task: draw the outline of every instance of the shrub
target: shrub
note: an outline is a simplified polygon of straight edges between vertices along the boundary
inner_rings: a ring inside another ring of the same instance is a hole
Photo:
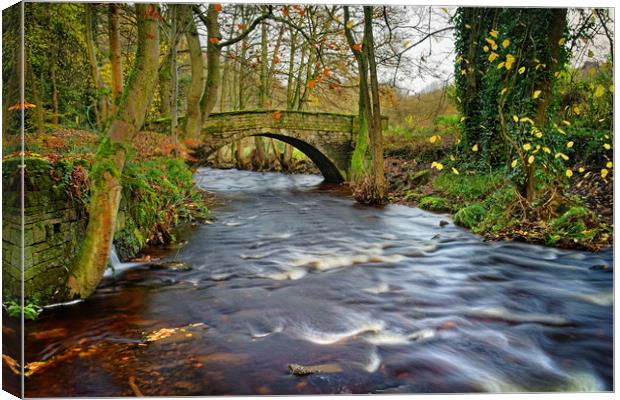
[[[426,210],[433,211],[449,211],[449,208],[447,200],[443,198],[434,196],[426,196],[421,198],[418,204],[418,207]]]
[[[454,223],[464,227],[470,229],[482,222],[485,217],[487,210],[480,204],[474,204],[461,208],[454,216]]]

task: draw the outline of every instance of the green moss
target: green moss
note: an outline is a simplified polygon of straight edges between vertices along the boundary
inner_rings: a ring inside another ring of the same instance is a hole
[[[443,198],[434,196],[426,196],[421,198],[418,204],[418,207],[426,210],[433,211],[449,211],[449,206],[447,200]]]
[[[208,211],[202,203],[200,194],[194,185],[192,172],[182,160],[161,158],[136,163],[128,163],[123,171],[122,182],[123,188],[121,206],[124,210],[122,227],[115,232],[114,239],[120,258],[129,258],[134,256],[148,244],[155,244],[165,242],[173,239],[170,231],[171,227],[181,222],[201,217],[205,217]]]
[[[454,216],[454,220],[455,224],[462,226],[466,228],[470,229],[477,225],[484,220],[487,211],[483,205],[479,204],[473,204],[460,209]]]

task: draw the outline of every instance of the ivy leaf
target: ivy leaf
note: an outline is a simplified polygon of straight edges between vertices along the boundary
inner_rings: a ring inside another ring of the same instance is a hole
[[[605,89],[602,85],[598,85],[595,90],[594,95],[596,97],[600,97],[605,93]]]

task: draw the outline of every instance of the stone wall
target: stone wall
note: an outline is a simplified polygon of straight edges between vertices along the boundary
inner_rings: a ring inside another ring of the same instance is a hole
[[[25,160],[24,199],[24,250],[23,266],[21,259],[22,238],[21,231],[21,201],[19,159],[3,160],[3,174],[2,271],[4,295],[19,296],[21,291],[21,270],[24,270],[24,293],[27,298],[38,292],[45,299],[62,298],[64,286],[74,259],[76,255],[88,221],[86,207],[80,199],[73,196],[61,179],[53,178],[54,166],[44,159],[29,158]],[[121,203],[117,220],[117,230],[124,228],[129,201],[124,196]]]
[[[26,298],[41,290],[46,290],[45,296],[53,296],[55,291],[64,285],[71,261],[78,250],[79,238],[83,236],[87,220],[84,206],[77,200],[72,198],[62,185],[52,179],[51,173],[52,167],[46,160],[32,158],[25,161],[24,198],[23,264],[24,278],[24,290]],[[21,227],[20,159],[12,159],[3,162],[3,232],[2,239],[3,253],[2,262],[3,284],[6,293],[15,296],[20,293],[21,251],[22,242]]]

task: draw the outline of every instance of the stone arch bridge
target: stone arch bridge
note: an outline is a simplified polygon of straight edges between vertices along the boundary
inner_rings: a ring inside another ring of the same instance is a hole
[[[327,182],[340,183],[347,176],[355,143],[358,124],[357,115],[317,112],[282,110],[251,110],[249,111],[235,111],[210,114],[202,128],[202,133],[205,146],[204,153],[208,156],[224,146],[246,137],[255,136],[270,137],[292,145],[310,158],[319,168]],[[383,125],[387,125],[387,118],[383,117]]]

